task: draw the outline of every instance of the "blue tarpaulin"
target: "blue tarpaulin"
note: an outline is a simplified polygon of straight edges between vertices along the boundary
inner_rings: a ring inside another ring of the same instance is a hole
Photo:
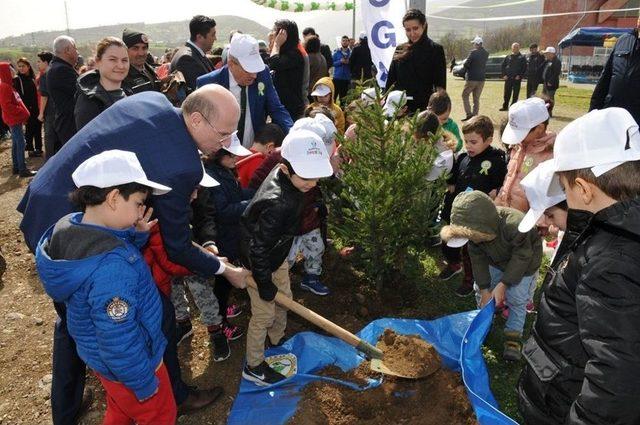
[[[618,38],[624,34],[629,33],[633,33],[634,29],[632,28],[597,27],[583,27],[581,28],[577,28],[564,37],[559,43],[560,49],[571,46],[586,46],[601,47],[606,39],[613,37]]]
[[[385,328],[389,328],[400,334],[416,334],[434,346],[440,355],[445,367],[461,373],[469,399],[481,425],[511,425],[517,423],[500,411],[489,387],[489,378],[480,347],[490,329],[495,307],[492,301],[484,309],[451,315],[431,321],[387,318],[374,321],[361,330],[358,336],[370,343],[375,344]],[[294,415],[303,387],[313,381],[334,379],[314,374],[329,365],[334,365],[346,371],[356,368],[364,359],[361,353],[339,339],[310,332],[304,332],[295,335],[281,346],[267,350],[266,356],[293,353],[297,358],[297,373],[287,380],[268,387],[259,387],[243,379],[228,419],[228,425],[283,424]],[[369,387],[376,387],[381,382],[372,380]]]

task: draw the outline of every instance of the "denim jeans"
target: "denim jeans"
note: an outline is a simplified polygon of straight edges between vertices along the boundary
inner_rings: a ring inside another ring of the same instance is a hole
[[[22,125],[18,125],[14,126],[11,126],[10,129],[12,140],[12,161],[13,171],[19,173],[26,171],[25,154],[25,144],[26,144]]]
[[[530,298],[532,291],[532,286],[535,287],[535,278],[536,274],[529,276],[524,276],[518,284],[512,286],[508,286],[505,295],[505,304],[509,309],[509,315],[504,330],[510,332],[517,332],[522,334],[524,327],[526,316],[526,306]],[[503,272],[496,268],[490,266],[491,283],[490,290],[493,290],[502,279]],[[476,300],[479,305],[480,299],[480,288],[474,283],[474,289],[476,293]]]

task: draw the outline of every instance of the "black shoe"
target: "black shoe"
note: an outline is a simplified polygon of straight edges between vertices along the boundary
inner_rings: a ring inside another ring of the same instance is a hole
[[[36,150],[32,152],[30,152],[29,156],[32,157],[41,157],[43,156],[43,152],[40,150]]]
[[[462,267],[460,266],[456,267],[458,268],[453,268],[449,266],[448,266],[439,274],[438,278],[441,280],[446,281],[450,279],[456,275],[462,272]]]
[[[286,379],[286,377],[272,369],[264,360],[262,363],[257,366],[252,368],[245,364],[242,374],[243,378],[254,383],[259,386],[266,386],[271,385]]]
[[[464,118],[460,120],[463,122],[464,122],[472,118],[473,118],[474,115],[468,115]]]
[[[178,406],[177,412],[177,416],[179,416],[199,410],[209,405],[217,400],[223,393],[223,389],[220,387],[214,387],[207,390],[190,390],[187,399]]]
[[[22,171],[17,175],[22,178],[34,177],[36,175],[36,171],[26,170]]]
[[[270,338],[268,337],[266,338],[265,349],[273,348],[274,347],[278,347],[282,346],[287,339],[286,337],[282,337],[280,340],[275,343],[271,342]]]
[[[224,333],[221,328],[220,330],[210,333],[210,337],[211,343],[213,347],[213,360],[216,362],[220,362],[225,360],[230,357],[230,352],[229,341]]]
[[[189,337],[193,334],[193,330],[192,325],[190,321],[185,321],[183,322],[177,322],[176,326],[177,340],[177,344],[179,344]]]
[[[464,282],[455,290],[455,294],[459,297],[466,297],[474,293],[473,284],[468,282]]]
[[[503,106],[503,107],[498,110],[500,111],[508,111],[508,108],[505,106]]]

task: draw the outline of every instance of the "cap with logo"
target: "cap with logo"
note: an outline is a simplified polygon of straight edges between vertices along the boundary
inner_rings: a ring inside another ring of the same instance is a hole
[[[237,59],[241,66],[246,72],[253,73],[257,73],[262,71],[265,69],[265,65],[260,54],[258,41],[253,37],[247,34],[237,33],[232,38],[229,47],[228,54]]]
[[[149,39],[146,34],[138,31],[129,29],[125,29],[123,32],[122,39],[128,48],[130,48],[137,44],[142,43],[149,45]]]
[[[99,188],[105,188],[132,183],[137,183],[152,188],[154,195],[162,195],[172,190],[171,188],[148,179],[135,153],[121,150],[109,150],[100,153],[89,158],[79,165],[72,174],[72,178],[77,187],[87,186],[91,186]]]
[[[322,114],[317,114],[314,118],[306,117],[297,120],[292,127],[290,131],[301,130],[307,130],[311,131],[320,137],[327,148],[333,145],[334,140],[334,136],[337,130],[332,121],[327,117]]]
[[[242,145],[236,133],[234,133],[231,138],[231,142],[229,147],[222,146],[224,150],[234,155],[239,156],[247,156],[252,154],[252,152],[244,147]]]
[[[554,172],[575,170],[589,168],[596,177],[600,176],[625,162],[640,160],[640,135],[638,125],[629,112],[622,108],[613,107],[600,110],[594,110],[571,122],[557,135],[554,146]],[[552,196],[563,192],[557,174],[549,184],[548,195]]]
[[[542,52],[545,53],[549,53],[556,54],[556,49],[553,47],[549,46]]]
[[[479,36],[477,35],[472,41],[473,44],[483,44],[483,39]]]
[[[322,97],[327,95],[331,93],[331,89],[328,85],[322,84],[317,84],[314,88],[313,93],[312,91],[311,96],[317,96]]]
[[[303,129],[298,130],[293,130],[284,138],[281,149],[282,157],[290,163],[295,173],[302,178],[313,179],[328,177],[334,173],[330,163],[328,154],[322,139],[315,133],[309,130]]]
[[[533,97],[528,99],[514,103],[509,109],[508,123],[502,135],[502,141],[506,144],[517,144],[522,142],[526,137],[532,128],[533,128],[549,119],[549,114],[544,99]]]
[[[563,193],[552,196],[547,196],[547,189],[554,176],[554,160],[548,160],[541,163],[522,179],[520,183],[524,190],[530,207],[518,226],[518,230],[523,233],[529,232],[548,208],[555,206],[566,199],[566,195]]]

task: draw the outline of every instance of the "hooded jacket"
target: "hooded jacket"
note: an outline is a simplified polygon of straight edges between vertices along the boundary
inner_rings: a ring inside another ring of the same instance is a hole
[[[5,62],[0,62],[0,108],[2,112],[2,121],[10,127],[11,127],[23,124],[29,119],[30,114],[26,106],[13,86],[11,72],[9,63]]]
[[[160,226],[157,224],[151,229],[148,242],[144,248],[143,253],[144,259],[151,271],[155,283],[158,288],[165,296],[170,297],[171,291],[171,281],[174,276],[187,276],[192,274],[189,270],[184,267],[170,261],[167,253],[164,244],[160,231]]]
[[[523,277],[535,274],[540,266],[542,257],[542,242],[535,228],[524,234],[518,231],[519,222],[524,218],[524,214],[511,208],[496,207],[489,196],[480,191],[462,192],[457,196],[453,203],[451,212],[450,225],[443,228],[441,232],[442,240],[446,242],[453,238],[465,238],[469,239],[468,249],[476,282],[481,289],[489,289],[491,282],[489,266],[496,268],[503,272],[502,281],[505,285],[510,286],[518,284]]]
[[[56,302],[64,302],[67,308],[67,324],[69,333],[74,339],[79,356],[88,366],[109,380],[120,382],[133,391],[139,400],[150,397],[156,390],[159,383],[154,372],[162,360],[167,341],[162,332],[162,304],[150,272],[139,250],[147,240],[149,234],[137,232],[133,227],[125,230],[118,230],[81,223],[84,213],[74,213],[64,217],[47,231],[39,243],[36,253],[36,265],[46,291]]]
[[[640,199],[636,199],[624,202],[619,202],[593,215],[584,230],[570,248],[570,254],[561,260],[552,280],[544,288],[533,333],[522,350],[527,363],[522,373],[518,387],[520,409],[527,424],[640,424],[640,405],[638,401],[638,387],[640,380],[640,269]],[[570,214],[568,224],[575,222]]]
[[[39,97],[35,80],[31,76],[18,73],[17,77],[13,80],[15,88],[29,111],[31,116],[35,118],[39,113]]]
[[[345,117],[343,112],[341,108],[335,102],[335,87],[330,76],[321,78],[314,84],[313,89],[310,93],[314,91],[317,86],[321,84],[329,87],[331,91],[332,103],[330,108],[335,118],[335,125],[338,130],[340,134],[344,134],[345,128]],[[320,106],[321,104],[315,100],[310,106],[311,107]]]
[[[117,101],[122,99],[129,95],[133,94],[129,88],[125,86],[117,90],[108,91],[99,83],[100,77],[98,70],[93,70],[84,74],[79,77],[77,82],[76,99],[74,113],[76,129],[79,130],[95,117]]]
[[[539,139],[529,143],[521,143],[515,147],[507,166],[507,173],[501,190],[496,198],[495,202],[497,206],[510,207],[526,213],[530,207],[520,182],[527,174],[541,163],[553,157],[553,147],[556,135],[555,133],[549,132]]]

